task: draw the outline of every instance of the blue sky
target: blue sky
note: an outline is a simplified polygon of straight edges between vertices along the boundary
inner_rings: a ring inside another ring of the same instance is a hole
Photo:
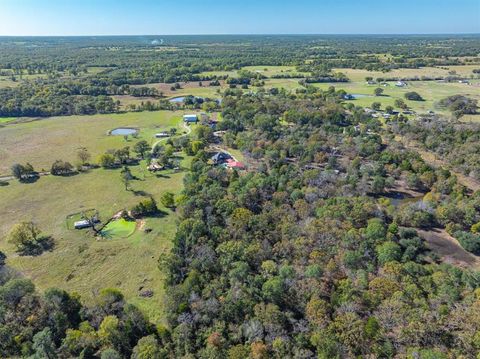
[[[480,33],[480,0],[235,0],[31,0],[0,0],[0,35],[126,35],[211,34],[312,34],[425,33]]]

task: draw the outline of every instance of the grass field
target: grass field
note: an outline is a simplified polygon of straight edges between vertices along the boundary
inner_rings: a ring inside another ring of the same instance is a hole
[[[201,72],[200,75],[209,76],[216,76],[220,77],[224,76],[235,77],[237,74],[237,70],[233,70],[229,71],[225,70],[226,71],[219,70],[217,71],[209,71]]]
[[[0,175],[9,174],[11,165],[15,163],[22,163],[29,162],[38,170],[44,169],[48,170],[53,162],[57,159],[69,161],[73,163],[77,161],[76,154],[79,148],[86,147],[92,155],[92,160],[109,149],[114,149],[126,146],[133,147],[136,141],[144,139],[151,143],[155,142],[154,133],[177,126],[179,133],[183,132],[181,121],[182,112],[158,111],[160,112],[135,112],[120,114],[85,116],[72,116],[47,118],[29,122],[6,125],[0,129]],[[139,127],[140,131],[137,139],[124,140],[123,136],[108,136],[108,131],[121,126]]]
[[[131,182],[132,191],[125,191],[124,186],[120,179],[119,170],[109,170],[97,169],[90,172],[68,177],[46,176],[31,184],[22,184],[12,180],[8,186],[0,188],[0,249],[8,255],[8,264],[33,280],[41,291],[54,286],[80,293],[85,302],[90,302],[102,287],[115,287],[121,289],[129,302],[136,304],[156,322],[163,321],[163,274],[157,264],[158,259],[169,250],[176,226],[176,213],[163,208],[161,215],[139,222],[135,231],[135,221],[126,227],[120,222],[115,222],[110,229],[118,232],[109,239],[95,240],[89,230],[75,230],[67,228],[67,216],[84,210],[97,209],[101,220],[105,221],[123,208],[129,208],[145,197],[139,195],[152,195],[160,204],[160,197],[166,190],[178,194],[182,188],[183,172],[167,171],[158,176],[148,173],[143,162],[141,165],[132,167],[132,173],[140,179]],[[23,220],[33,220],[38,224],[44,233],[52,236],[56,242],[54,250],[35,257],[21,257],[14,253],[14,249],[5,241],[6,234],[14,224]],[[145,298],[138,296],[142,290],[153,290],[153,297]],[[190,158],[182,160],[183,165],[188,166]],[[152,230],[149,234],[143,230],[148,228]]]
[[[152,196],[159,204],[162,194],[168,191],[179,194],[182,188],[184,172],[164,171],[159,175],[151,174],[146,170],[146,164],[142,161],[139,165],[130,167],[136,179],[130,183],[131,190],[126,191],[120,177],[120,169],[109,170],[98,169],[68,177],[42,176],[34,183],[22,184],[14,180],[9,181],[9,185],[0,188],[0,249],[8,255],[8,264],[33,280],[41,291],[51,287],[58,287],[79,293],[85,302],[91,302],[99,290],[106,287],[115,287],[121,289],[129,302],[136,304],[156,322],[163,322],[163,274],[158,267],[158,259],[169,251],[176,228],[177,214],[163,207],[158,216],[134,222],[119,220],[112,222],[105,228],[106,236],[101,241],[94,238],[90,230],[73,230],[72,221],[81,219],[81,211],[98,211],[100,220],[104,223],[121,210],[130,208],[147,196]],[[181,125],[182,112],[160,111],[106,115],[59,117],[7,124],[0,128],[0,155],[2,172],[8,174],[10,166],[16,162],[31,162],[37,170],[48,169],[55,158],[76,162],[77,148],[88,147],[93,160],[104,151],[134,145],[139,139],[145,139],[152,144],[158,140],[154,138],[154,133],[176,127],[181,135],[185,130]],[[13,247],[4,240],[14,223],[31,220],[38,224],[44,234],[51,235],[55,242],[54,250],[35,257],[23,257],[16,254]],[[109,136],[108,131],[123,125],[140,128],[138,139],[125,140],[122,136]],[[143,291],[152,291],[154,296],[148,297],[139,296]],[[181,158],[182,166],[188,166],[191,158]]]
[[[17,120],[19,119],[12,117],[3,117],[1,118],[0,119],[0,125],[3,124]]]
[[[303,76],[308,74],[302,73],[297,71],[295,66],[246,66],[241,69],[246,70],[253,72],[257,72],[260,73],[268,78],[272,76],[284,74],[299,74]],[[212,76],[226,76],[233,77],[237,76],[238,72],[236,69],[231,71],[210,71],[202,72],[201,75]]]
[[[198,81],[193,82],[179,82],[181,88],[173,91],[170,88],[174,85],[170,83],[158,83],[136,86],[137,87],[149,87],[156,88],[159,92],[163,93],[165,97],[169,98],[178,97],[189,95],[202,97],[215,98],[219,98],[222,96],[216,91],[225,88],[225,85],[223,81],[220,80],[221,86],[208,86],[208,81],[202,82],[203,86],[200,86]]]
[[[283,88],[290,91],[294,91],[295,89],[303,87],[299,84],[299,79],[268,79],[266,80],[265,81],[265,88]]]
[[[459,75],[469,77],[473,74],[472,70],[480,68],[480,65],[459,65],[457,66],[448,66],[444,68],[431,67],[427,67],[416,69],[397,69],[387,72],[373,71],[369,71],[362,69],[349,69],[341,68],[335,69],[332,71],[344,73],[352,82],[365,82],[365,77],[369,76],[374,78],[399,77],[399,78],[403,77],[428,76],[432,77],[437,76],[448,76],[450,71],[454,71]]]
[[[269,78],[272,76],[280,75],[285,74],[299,74],[300,76],[304,76],[308,75],[308,74],[297,71],[295,66],[247,66],[242,69],[247,70],[253,72],[257,72]]]
[[[15,87],[19,86],[21,83],[21,81],[12,81],[10,77],[2,76],[0,76],[0,88]]]
[[[315,84],[315,86],[325,89],[333,85],[338,89],[342,89],[349,93],[371,96],[356,99],[351,101],[357,105],[362,106],[369,106],[374,102],[380,102],[383,108],[389,105],[394,106],[395,99],[402,99],[406,102],[408,106],[418,112],[425,112],[429,110],[434,110],[437,112],[443,112],[435,105],[439,100],[452,95],[461,94],[475,99],[480,100],[480,80],[472,80],[471,84],[449,83],[441,83],[434,81],[409,81],[407,87],[401,88],[395,86],[395,82],[389,82],[389,86],[385,87],[377,85],[368,85],[363,79],[362,81],[345,83],[329,83]],[[423,97],[425,101],[410,101],[405,99],[404,94],[411,91],[416,91]],[[377,97],[373,96],[376,87],[384,88],[384,96]]]

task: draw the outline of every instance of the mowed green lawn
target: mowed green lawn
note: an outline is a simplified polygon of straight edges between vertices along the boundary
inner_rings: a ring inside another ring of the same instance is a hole
[[[119,218],[121,219],[114,220],[109,223],[102,230],[102,235],[107,239],[116,239],[127,238],[135,232],[137,224],[135,220],[127,220],[123,218]]]
[[[155,143],[155,133],[174,127],[178,129],[179,133],[183,132],[181,125],[181,119],[183,112],[160,111],[156,112],[133,112],[129,113],[87,116],[70,116],[46,118],[23,123],[7,124],[0,128],[0,175],[10,175],[10,167],[15,163],[23,163],[30,162],[36,170],[49,170],[53,162],[58,159],[69,161],[74,165],[77,160],[77,152],[79,148],[86,147],[90,152],[93,160],[109,149],[116,149],[126,146],[133,147],[136,142],[143,139],[151,143]],[[123,126],[139,127],[140,131],[137,140],[131,137],[126,142],[122,136],[109,136],[108,131]]]
[[[113,287],[121,289],[128,301],[137,305],[149,315],[153,321],[159,322],[163,321],[163,282],[164,274],[158,267],[158,259],[169,251],[176,228],[177,214],[162,207],[163,215],[137,222],[135,231],[127,236],[114,236],[110,239],[96,240],[89,230],[67,229],[67,215],[94,208],[98,210],[103,222],[123,208],[130,208],[148,195],[154,196],[160,206],[161,195],[168,190],[177,194],[181,191],[184,172],[167,171],[158,176],[147,172],[144,163],[132,168],[132,173],[141,180],[132,181],[131,187],[137,194],[132,191],[126,191],[120,179],[120,170],[95,169],[90,172],[68,177],[43,176],[33,184],[22,184],[12,180],[8,186],[0,187],[0,248],[8,257],[7,263],[33,280],[40,290],[56,287],[80,293],[85,302],[91,302],[99,290],[106,287]],[[5,241],[8,231],[16,222],[23,221],[36,221],[44,233],[53,237],[56,244],[54,250],[35,257],[21,257],[16,254],[13,247]],[[144,290],[153,290],[153,298],[144,298],[139,295]],[[188,166],[190,158],[182,159],[182,165]],[[152,229],[149,234],[144,229]]]

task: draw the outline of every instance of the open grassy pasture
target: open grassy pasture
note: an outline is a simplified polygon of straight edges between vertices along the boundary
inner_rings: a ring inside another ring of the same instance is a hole
[[[114,101],[119,101],[120,103],[120,109],[123,111],[131,111],[130,105],[134,105],[139,106],[142,102],[145,103],[149,101],[152,103],[158,103],[159,99],[151,97],[137,97],[129,95],[115,95],[111,96]]]
[[[450,71],[454,71],[459,75],[469,77],[473,74],[472,70],[480,68],[480,65],[459,65],[457,66],[451,66],[439,68],[435,67],[425,67],[417,69],[396,69],[388,72],[374,71],[370,71],[362,69],[346,69],[344,68],[334,69],[335,72],[342,72],[353,82],[365,81],[365,77],[369,76],[375,78],[400,77],[429,76],[431,77],[436,76],[448,76]]]
[[[297,71],[295,66],[248,66],[241,68],[244,70],[248,70],[248,71],[260,73],[268,78],[272,76],[280,75],[285,74],[298,74],[302,76],[304,76],[308,75],[308,74]]]
[[[149,174],[144,163],[138,166],[131,167],[133,174],[140,179],[131,182],[132,191],[126,191],[120,179],[120,170],[109,170],[99,169],[69,177],[46,176],[31,184],[22,184],[12,180],[8,186],[0,188],[0,249],[8,255],[8,264],[33,280],[41,291],[54,286],[80,293],[84,301],[90,302],[100,288],[115,287],[121,289],[129,302],[135,303],[157,323],[163,320],[163,275],[157,264],[158,259],[169,250],[175,232],[176,214],[164,208],[158,217],[138,221],[134,234],[113,236],[109,239],[95,240],[89,230],[76,230],[67,228],[67,215],[94,208],[99,211],[101,220],[105,221],[123,208],[129,208],[140,201],[144,195],[152,195],[160,206],[160,197],[166,190],[177,194],[181,191],[184,172],[165,171],[160,175]],[[44,233],[52,236],[56,243],[54,250],[35,257],[23,257],[17,255],[11,245],[5,242],[5,238],[12,225],[23,220],[33,220],[38,224]],[[153,296],[149,298],[140,297],[140,293],[146,290],[153,290]],[[111,228],[125,234],[123,226]],[[182,165],[188,166],[189,158],[182,159]],[[149,233],[145,232],[147,228],[153,230]]]
[[[217,98],[222,97],[218,94],[217,90],[221,90],[225,85],[223,81],[220,80],[221,86],[208,86],[209,81],[202,82],[202,86],[200,86],[198,81],[193,82],[179,82],[181,88],[176,90],[171,90],[171,87],[175,84],[167,83],[158,83],[136,86],[137,87],[150,87],[155,88],[165,96],[169,98],[185,96],[189,95],[203,97],[213,98]]]
[[[22,83],[19,81],[11,81],[13,80],[9,77],[5,76],[0,76],[0,88],[15,87],[19,86]]]
[[[0,125],[5,124],[12,121],[18,120],[18,118],[10,117],[4,117],[0,118]]]
[[[98,74],[109,70],[114,68],[112,67],[101,67],[91,66],[87,68],[87,74],[92,75]]]
[[[265,88],[283,88],[290,91],[294,91],[295,89],[303,87],[299,84],[299,79],[293,78],[295,79],[269,79],[265,80]]]
[[[383,108],[389,105],[394,106],[395,99],[402,99],[413,109],[418,112],[425,112],[429,110],[434,110],[439,113],[443,111],[437,108],[436,103],[443,98],[453,95],[459,94],[480,100],[480,80],[473,80],[471,84],[449,83],[441,83],[434,81],[409,81],[407,87],[401,88],[395,86],[395,82],[388,82],[389,86],[369,85],[363,80],[359,81],[346,83],[329,83],[315,84],[315,86],[325,89],[333,85],[338,89],[342,89],[349,93],[354,94],[366,95],[368,96],[349,101],[360,106],[369,106],[374,102],[380,102]],[[417,92],[423,97],[425,101],[410,101],[405,99],[404,94],[413,91]],[[384,96],[374,97],[374,90],[378,87],[384,88]]]
[[[200,75],[207,76],[216,76],[220,77],[224,76],[235,77],[237,74],[237,70],[233,70],[227,71],[229,70],[221,71],[223,70],[220,70],[216,71],[209,71],[201,72]]]
[[[139,139],[144,139],[151,143],[155,142],[154,133],[174,127],[179,128],[179,133],[183,132],[181,121],[182,112],[158,111],[160,112],[133,112],[121,114],[96,115],[92,116],[76,116],[56,117],[36,120],[28,122],[9,124],[0,128],[0,174],[9,174],[11,165],[15,163],[22,163],[29,162],[38,170],[44,169],[48,170],[55,159],[60,159],[74,163],[77,161],[76,154],[79,148],[86,147],[92,155],[92,160],[109,149],[116,149],[125,146],[133,146]],[[137,139],[124,140],[123,136],[108,136],[108,131],[121,126],[138,127],[140,131]]]
[[[297,71],[295,66],[272,66],[266,65],[268,66],[246,66],[241,69],[245,70],[249,70],[248,71],[260,73],[268,78],[272,76],[286,74],[300,74],[301,76],[305,76],[308,74]],[[210,71],[202,72],[201,75],[210,76],[225,76],[234,77],[238,75],[238,70],[232,70],[230,71]]]

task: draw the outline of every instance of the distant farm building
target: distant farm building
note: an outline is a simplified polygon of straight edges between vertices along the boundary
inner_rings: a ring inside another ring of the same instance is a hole
[[[186,123],[196,123],[198,122],[198,118],[197,115],[193,114],[189,115],[184,115],[183,117],[183,121]]]

